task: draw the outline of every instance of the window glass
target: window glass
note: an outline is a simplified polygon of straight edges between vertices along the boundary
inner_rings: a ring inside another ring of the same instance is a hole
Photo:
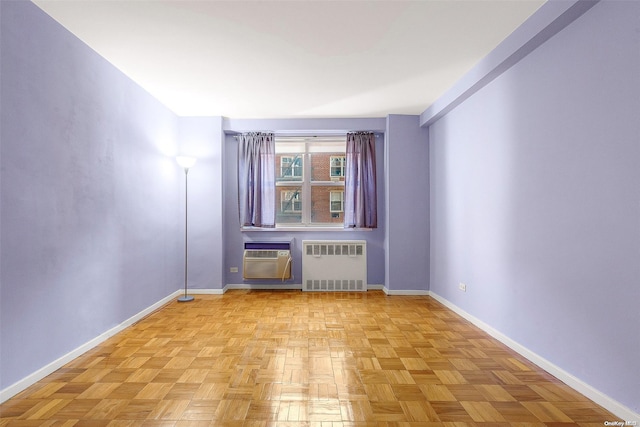
[[[276,223],[296,224],[300,224],[302,221],[303,199],[301,186],[279,186],[276,191],[277,203]]]
[[[312,201],[311,212],[311,222],[320,224],[325,223],[338,224],[342,224],[344,219],[342,211],[341,200],[339,195],[343,194],[343,190],[336,190],[335,187],[329,186],[313,186],[311,190],[311,197]],[[336,210],[332,210],[335,208],[339,208]]]
[[[276,177],[277,181],[301,181],[303,178],[303,167],[304,157],[300,154],[282,154],[280,155],[276,154],[276,162],[277,166],[276,171],[277,176]]]
[[[323,225],[340,225],[344,222],[343,210],[346,137],[276,137],[276,203],[278,210],[276,217],[276,224]]]
[[[344,152],[334,152],[330,153],[310,153],[311,173],[311,181],[317,181],[327,182],[332,181],[344,181],[344,159],[345,157]]]

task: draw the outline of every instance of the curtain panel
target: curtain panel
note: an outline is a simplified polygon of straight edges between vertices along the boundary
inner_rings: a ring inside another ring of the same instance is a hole
[[[375,134],[371,132],[349,132],[347,136],[344,199],[344,228],[377,228],[377,195],[375,149]]]
[[[273,133],[252,132],[238,135],[238,195],[240,223],[242,227],[258,227],[271,228],[275,227],[275,139]]]

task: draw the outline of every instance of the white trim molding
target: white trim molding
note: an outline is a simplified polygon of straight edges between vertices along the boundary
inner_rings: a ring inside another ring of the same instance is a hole
[[[0,404],[13,397],[22,391],[49,375],[88,351],[96,347],[103,342],[170,302],[181,295],[183,291],[178,290],[157,302],[126,320],[66,354],[41,368],[22,379],[0,391]]]
[[[187,294],[196,295],[221,295],[226,291],[223,289],[194,289],[190,288],[189,290],[188,288]],[[183,289],[180,293],[184,293]]]
[[[242,284],[228,284],[223,288],[223,293],[229,290],[302,290],[302,284],[267,284],[253,283],[249,284],[246,283]]]
[[[242,284],[227,284],[222,291],[222,294],[229,290],[235,290],[239,289],[250,290],[303,290],[302,284],[282,284],[246,283]],[[367,284],[367,290],[384,290],[383,285],[379,284]]]
[[[386,287],[386,286],[381,289],[385,292],[384,293],[391,296],[395,295],[410,296],[428,296],[430,295],[430,291],[424,290],[392,290]]]
[[[518,343],[494,328],[442,297],[430,290],[431,297],[456,313],[521,355],[577,391],[622,419],[628,421],[640,421],[640,414],[636,412],[598,390],[544,358]]]

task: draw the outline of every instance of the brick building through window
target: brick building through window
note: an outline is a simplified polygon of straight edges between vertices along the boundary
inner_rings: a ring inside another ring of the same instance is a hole
[[[336,142],[335,137],[333,142],[318,141],[314,139],[312,142],[294,143],[287,142],[279,144],[276,139],[276,207],[277,211],[276,224],[333,224],[338,225],[344,222],[343,202],[344,198],[345,142],[341,141]]]

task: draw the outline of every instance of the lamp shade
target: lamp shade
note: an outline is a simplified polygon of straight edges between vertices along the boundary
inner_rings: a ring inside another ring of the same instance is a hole
[[[186,169],[187,169],[191,168],[196,162],[198,160],[194,157],[182,156],[177,156],[176,159],[177,163],[182,167]]]

